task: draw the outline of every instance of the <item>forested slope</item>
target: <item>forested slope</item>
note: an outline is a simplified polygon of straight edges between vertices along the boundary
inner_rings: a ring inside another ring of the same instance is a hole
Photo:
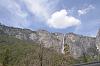
[[[1,32],[0,37],[0,66],[64,66],[68,65],[69,66],[70,62],[65,59],[63,55],[58,53],[55,51],[51,49],[44,48],[41,44],[39,46],[39,44],[37,45],[36,43],[32,42],[23,41],[7,35],[6,34],[2,34]]]

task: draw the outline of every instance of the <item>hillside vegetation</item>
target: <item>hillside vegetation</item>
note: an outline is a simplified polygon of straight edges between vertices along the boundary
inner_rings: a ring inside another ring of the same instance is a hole
[[[79,63],[88,63],[100,60],[100,54],[99,56],[98,51],[95,44],[96,38],[84,37],[71,33],[69,34],[64,37],[60,34],[56,33],[54,34],[50,34],[50,33],[45,31],[33,32],[29,30],[26,30],[9,27],[2,25],[1,24],[0,31],[0,66],[68,66]],[[62,41],[63,37],[64,39],[64,54],[61,53]],[[74,58],[73,55],[73,53],[76,53],[75,57],[81,53],[77,50],[82,50],[83,48],[82,54],[78,58]],[[51,45],[51,47],[46,47],[43,45],[47,45],[47,46]],[[21,38],[23,39],[17,39],[16,36]],[[88,51],[84,51],[85,47],[87,50]],[[41,42],[37,42],[40,40],[41,40]],[[30,36],[31,38],[29,41]],[[97,38],[99,39],[99,37]],[[99,44],[99,40],[98,41]],[[81,45],[83,46],[80,46]],[[70,49],[71,48],[73,49]],[[57,52],[58,51],[60,52]]]
[[[70,62],[67,62],[67,61],[62,54],[58,53],[55,51],[51,49],[48,49],[41,46],[43,45],[36,44],[33,42],[29,42],[23,41],[7,35],[3,35],[1,32],[0,37],[0,66],[67,66],[67,65],[69,66]]]

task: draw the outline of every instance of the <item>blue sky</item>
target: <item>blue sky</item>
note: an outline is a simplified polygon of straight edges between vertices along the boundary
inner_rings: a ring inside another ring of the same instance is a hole
[[[97,31],[100,27],[100,0],[0,0],[0,22],[3,24],[10,26],[18,27],[23,28],[27,28],[33,30],[44,29],[49,31],[50,32],[59,32],[64,33],[73,32],[79,34],[91,36],[96,36]]]

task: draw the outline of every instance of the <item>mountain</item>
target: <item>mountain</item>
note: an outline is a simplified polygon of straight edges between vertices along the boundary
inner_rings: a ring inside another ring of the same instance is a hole
[[[63,34],[57,33],[49,33],[48,31],[42,30],[33,31],[28,29],[22,29],[18,28],[10,27],[3,25],[1,25],[0,28],[0,30],[5,31],[3,32],[10,36],[13,36],[19,39],[28,41],[32,41],[37,43],[41,43],[46,47],[47,47],[57,50],[58,52],[62,52],[62,47],[63,47],[62,43],[63,39],[62,41],[63,37]]]
[[[78,58],[86,56],[93,57],[97,57],[98,53],[98,45],[100,45],[99,42],[100,44],[99,40],[100,42],[100,30],[99,32],[97,36],[98,37],[91,37],[80,35],[73,33],[68,33],[64,34],[56,32],[55,33],[51,33],[45,30],[41,30],[41,29],[36,31],[28,30],[30,29],[25,29],[10,27],[0,24],[0,31],[2,31],[6,34],[10,36],[12,36],[18,39],[31,42],[34,42],[38,44],[42,44],[45,48],[49,48],[54,50],[58,52],[59,53],[66,54],[66,48],[67,44],[69,48],[67,51],[69,51],[69,53],[72,57],[77,59]],[[99,48],[100,50],[100,47]]]
[[[100,53],[100,28],[99,30],[96,37],[96,44],[97,48],[99,51]]]
[[[87,55],[93,55],[91,56],[97,55],[97,48],[95,44],[95,42],[96,38],[92,37],[90,37],[79,35],[72,33],[68,33],[67,35],[66,33],[65,40],[65,44],[68,44],[70,47],[70,51],[74,58],[75,57],[76,58],[81,56],[85,53]]]
[[[64,55],[56,52],[57,51],[55,51],[51,49],[46,48],[37,44],[33,42],[29,42],[24,40],[20,40],[12,36],[6,35],[7,34],[3,34],[1,35],[0,33],[0,66],[40,66],[42,63],[42,66],[66,66],[66,65],[70,66],[68,60],[67,63],[65,58],[64,60]]]

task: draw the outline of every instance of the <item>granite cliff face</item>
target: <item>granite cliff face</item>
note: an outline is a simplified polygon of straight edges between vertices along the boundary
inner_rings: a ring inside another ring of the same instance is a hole
[[[63,34],[61,33],[51,33],[45,30],[41,30],[33,31],[28,29],[24,29],[18,28],[10,27],[3,25],[0,24],[0,31],[2,31],[7,34],[11,36],[13,36],[19,39],[28,41],[32,41],[43,45],[44,47],[49,48],[56,50],[56,51],[64,54],[64,47],[66,44],[69,45],[70,50],[69,48],[69,50],[71,55],[75,58],[77,58],[83,55],[83,53],[88,54],[86,55],[91,55],[95,56],[97,53],[97,47],[100,48],[100,30],[96,38],[94,37],[89,37],[76,34],[72,33]]]
[[[24,29],[9,27],[4,25],[0,25],[0,30],[4,31],[4,33],[9,34],[7,35],[13,36],[19,39],[28,41],[32,41],[38,43],[42,43],[44,47],[50,48],[56,50],[58,52],[62,52],[62,49],[64,45],[62,45],[63,41],[63,34],[59,33],[49,33],[48,31],[42,30],[33,31],[28,29]]]
[[[99,51],[100,53],[100,28],[99,30],[96,37],[96,44],[97,48]]]
[[[79,35],[72,33],[68,33],[67,35],[66,33],[65,40],[65,44],[68,44],[70,47],[70,51],[73,57],[77,58],[78,57],[82,56],[84,54],[89,55],[93,55],[91,56],[96,55],[97,55],[97,49],[96,51],[97,48],[95,44],[95,42],[96,38],[92,37],[90,37]]]

